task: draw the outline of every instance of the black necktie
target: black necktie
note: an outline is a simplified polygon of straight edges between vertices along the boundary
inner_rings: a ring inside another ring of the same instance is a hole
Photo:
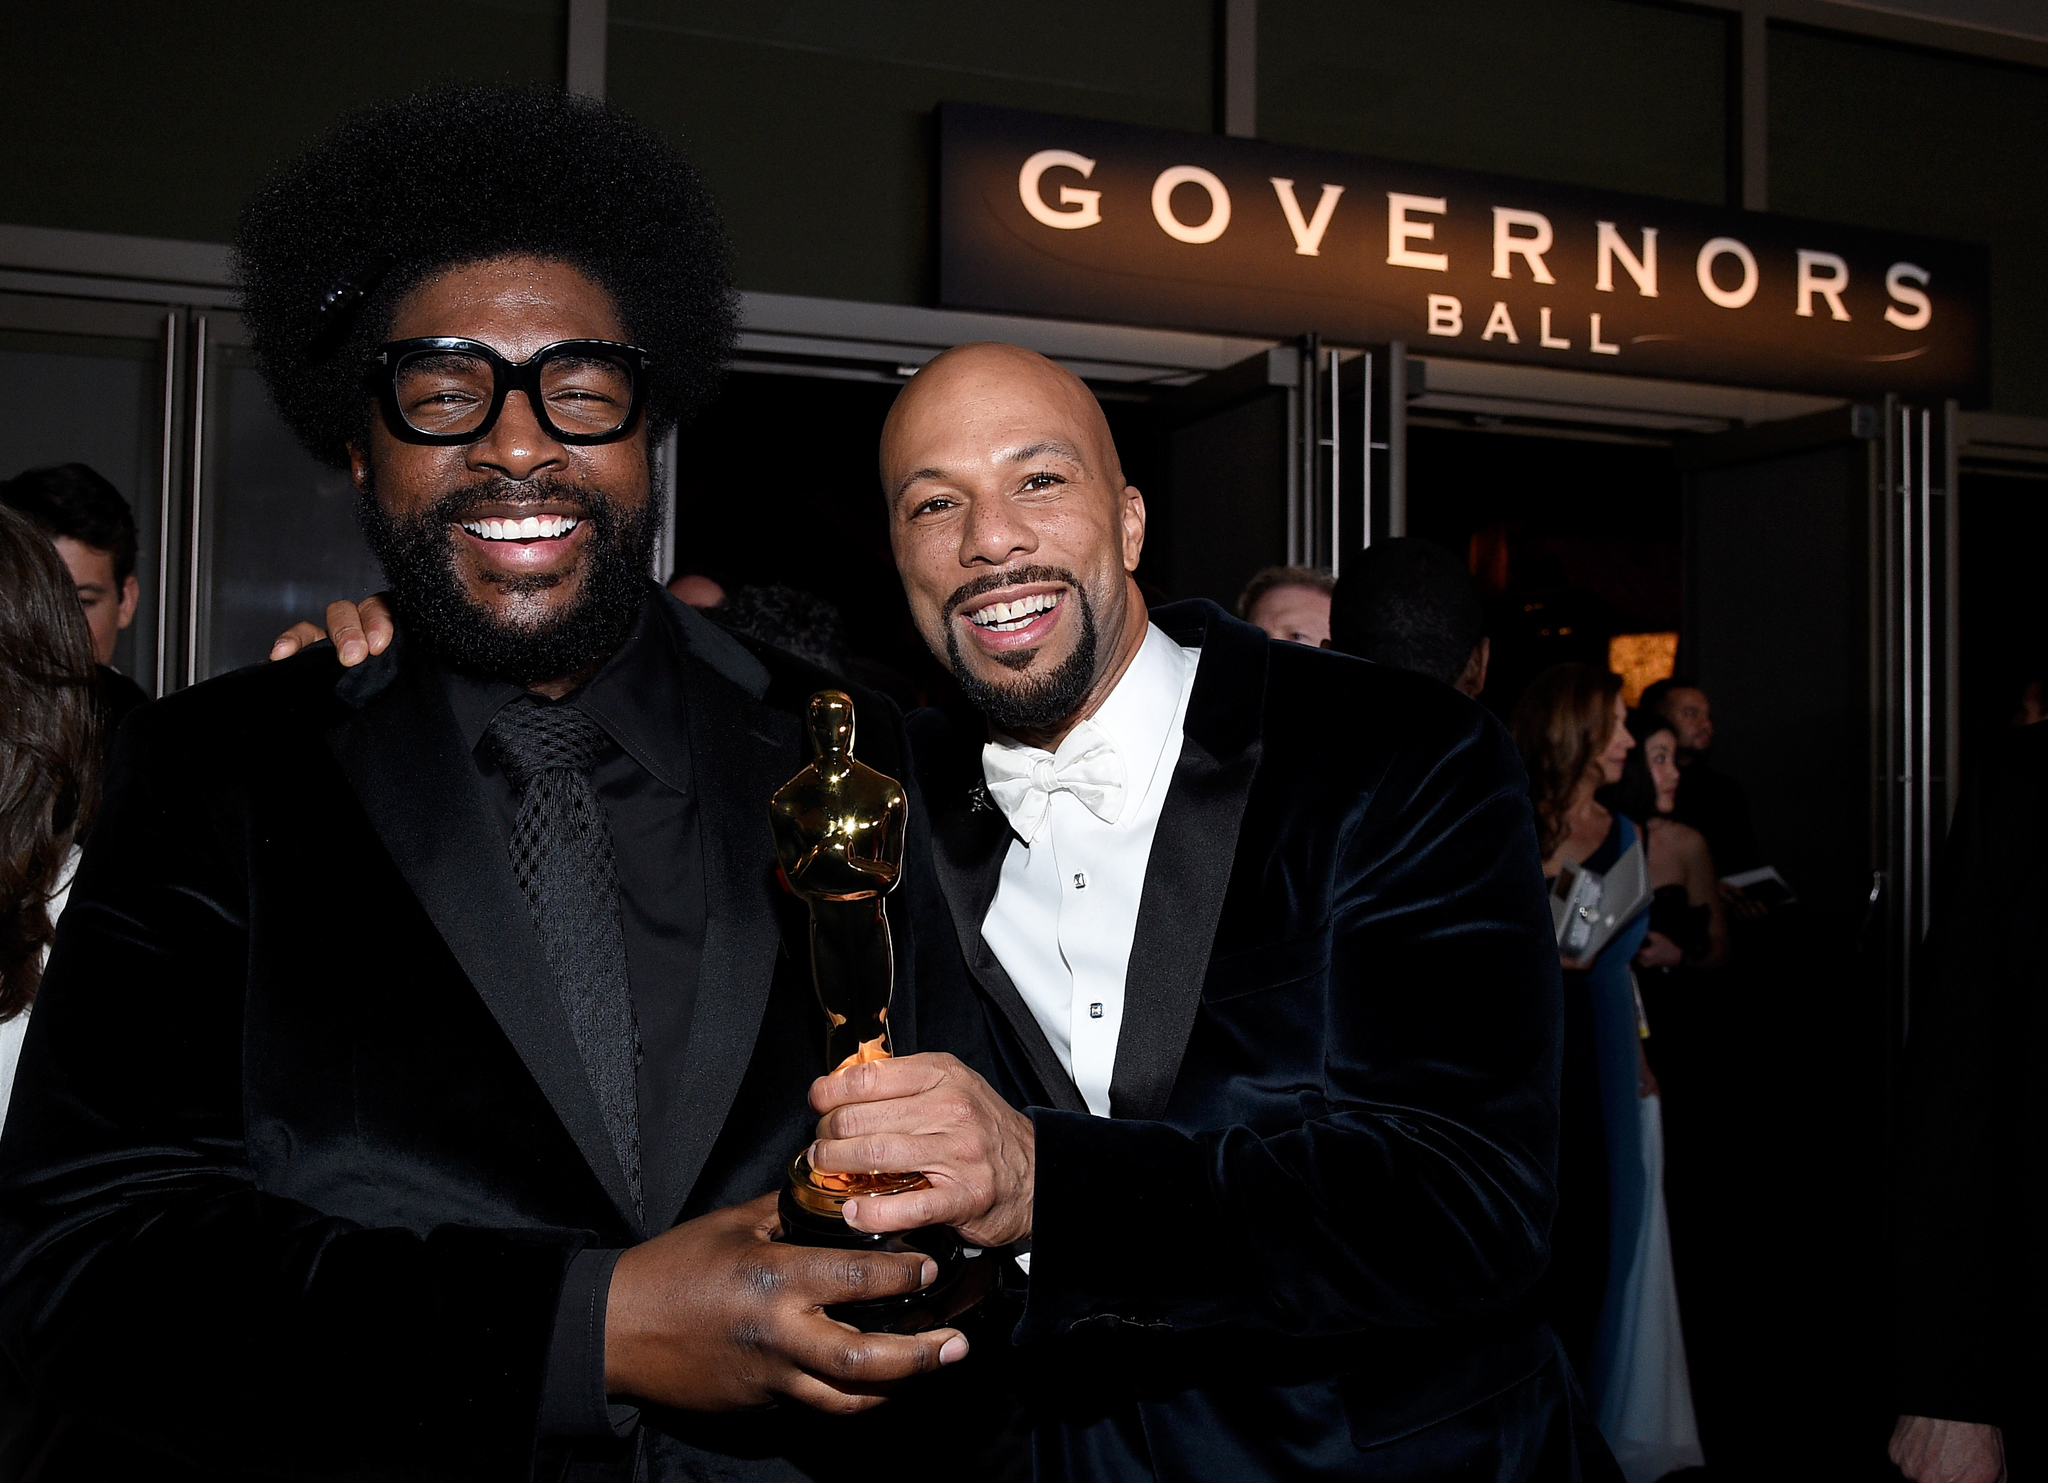
[[[642,1204],[637,1096],[638,1032],[628,982],[613,839],[589,772],[606,745],[605,732],[581,710],[527,696],[504,705],[488,728],[489,743],[518,795],[518,811],[509,846],[513,870],[539,933],[575,1038],[638,1213]]]

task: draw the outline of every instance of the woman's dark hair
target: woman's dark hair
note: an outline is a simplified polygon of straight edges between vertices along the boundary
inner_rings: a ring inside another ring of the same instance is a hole
[[[54,933],[48,907],[72,845],[91,818],[98,798],[100,757],[98,672],[89,633],[71,580],[49,539],[34,523],[8,507],[0,506],[0,1023],[28,1009],[40,983],[42,956]]]
[[[1620,779],[1613,784],[1601,787],[1596,795],[1601,803],[1645,829],[1652,818],[1661,817],[1657,807],[1657,788],[1648,763],[1649,740],[1660,732],[1676,734],[1672,724],[1658,712],[1643,707],[1628,712],[1626,727],[1637,744],[1627,755]]]
[[[1599,757],[1613,736],[1613,702],[1622,689],[1621,677],[1590,663],[1565,663],[1544,670],[1533,679],[1514,708],[1510,728],[1528,774],[1541,851],[1547,858],[1567,833],[1565,815],[1579,786],[1593,773]]]
[[[613,107],[554,88],[443,87],[347,116],[258,191],[244,211],[232,252],[243,318],[275,404],[300,441],[321,460],[346,468],[348,444],[365,438],[373,405],[362,381],[401,297],[441,269],[506,256],[530,256],[574,266],[609,293],[630,341],[649,353],[648,421],[653,438],[695,413],[713,395],[732,344],[736,300],[729,281],[729,248],[712,203],[697,173],[672,146]]]

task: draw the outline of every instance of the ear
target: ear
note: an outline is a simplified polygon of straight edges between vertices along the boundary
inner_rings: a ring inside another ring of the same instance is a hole
[[[1146,527],[1146,510],[1142,494],[1133,486],[1126,485],[1123,491],[1120,514],[1123,564],[1127,572],[1135,572],[1140,562]]]
[[[131,625],[139,602],[139,579],[132,571],[121,584],[117,615],[117,629],[125,629]]]
[[[368,454],[361,444],[352,442],[347,445],[349,460],[351,481],[359,494],[367,492],[370,478],[370,467]]]

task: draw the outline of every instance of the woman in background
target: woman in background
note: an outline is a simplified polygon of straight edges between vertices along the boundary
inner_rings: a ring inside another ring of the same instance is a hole
[[[4,1123],[23,1036],[77,859],[77,845],[97,802],[101,765],[98,684],[94,652],[74,586],[49,539],[24,517],[0,505],[0,1127]]]
[[[1656,1083],[1643,1056],[1631,963],[1650,931],[1647,907],[1618,929],[1591,962],[1565,961],[1565,1048],[1558,1214],[1553,1230],[1552,1312],[1586,1386],[1590,1403],[1629,1483],[1651,1483],[1668,1472],[1701,1463],[1675,1298],[1662,1194],[1662,1144]],[[1590,664],[1564,664],[1538,674],[1515,708],[1511,729],[1527,770],[1545,874],[1553,880],[1567,862],[1604,876],[1644,845],[1637,826],[1602,803],[1599,791],[1618,782],[1636,741],[1627,726],[1620,677]],[[1593,1212],[1604,1195],[1604,1222]]]
[[[1728,930],[1714,861],[1705,837],[1699,831],[1670,817],[1679,785],[1675,732],[1667,721],[1654,711],[1629,712],[1626,725],[1636,744],[1626,757],[1618,782],[1600,792],[1601,801],[1640,827],[1645,838],[1650,882],[1654,895],[1647,936],[1634,961],[1639,969],[1715,968],[1728,956]]]

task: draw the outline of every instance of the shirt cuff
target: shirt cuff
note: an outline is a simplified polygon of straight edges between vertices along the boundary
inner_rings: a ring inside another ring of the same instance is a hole
[[[585,1249],[571,1259],[559,1296],[542,1397],[539,1434],[546,1440],[625,1437],[638,1421],[638,1408],[609,1404],[605,1390],[605,1323],[609,1288],[614,1268],[623,1251]]]

